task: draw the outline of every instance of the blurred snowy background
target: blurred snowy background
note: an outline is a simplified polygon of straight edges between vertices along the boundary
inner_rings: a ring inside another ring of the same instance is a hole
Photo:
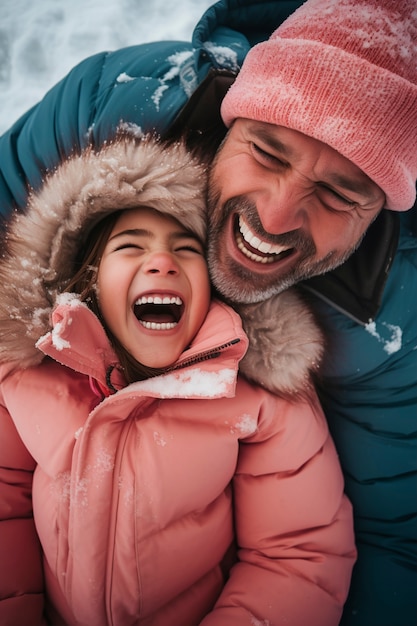
[[[34,104],[78,62],[94,53],[146,42],[167,39],[190,40],[193,28],[203,13],[216,0],[0,0],[0,134],[7,130],[19,116]]]

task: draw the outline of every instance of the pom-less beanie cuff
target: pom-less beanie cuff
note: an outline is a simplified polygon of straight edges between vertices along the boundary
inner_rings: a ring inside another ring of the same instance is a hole
[[[297,130],[330,146],[356,165],[383,190],[386,196],[386,208],[397,211],[408,210],[416,199],[417,155],[417,86],[408,79],[385,67],[344,49],[318,41],[278,36],[281,26],[269,40],[257,45],[248,53],[238,77],[224,98],[221,109],[224,122],[229,127],[235,118],[246,118],[278,125]]]

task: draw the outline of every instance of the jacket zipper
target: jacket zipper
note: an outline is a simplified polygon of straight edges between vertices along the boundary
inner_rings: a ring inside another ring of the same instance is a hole
[[[221,352],[231,346],[240,342],[240,338],[236,338],[217,347],[191,357],[183,362],[166,369],[164,373],[167,373],[181,369],[197,363],[203,362],[220,356]],[[102,400],[108,395],[112,395],[119,390],[115,387],[114,387],[111,381],[111,375],[113,371],[117,366],[111,364],[106,372],[106,384],[111,394],[105,394],[101,391]],[[94,392],[98,395],[94,385],[90,381],[90,385]],[[97,389],[101,389],[101,385],[98,385],[96,380],[94,381],[97,385]]]
[[[207,351],[185,360],[185,361],[172,367],[172,368],[167,369],[167,372],[175,371],[179,369],[182,369],[191,365],[212,359],[216,358],[220,356],[221,352],[227,348],[240,342],[240,338],[236,338],[217,347],[211,349]]]

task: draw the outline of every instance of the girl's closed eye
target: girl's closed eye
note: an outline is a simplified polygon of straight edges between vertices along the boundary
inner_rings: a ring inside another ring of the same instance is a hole
[[[197,243],[191,243],[187,244],[184,244],[180,245],[175,248],[175,252],[185,252],[185,253],[189,252],[193,254],[203,255],[204,253],[203,249],[201,245]]]
[[[114,249],[114,251],[118,251],[131,248],[141,250],[145,249],[143,247],[137,243],[131,242],[124,242],[124,243],[117,245]]]

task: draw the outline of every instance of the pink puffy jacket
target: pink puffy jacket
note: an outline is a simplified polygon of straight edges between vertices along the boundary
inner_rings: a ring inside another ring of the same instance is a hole
[[[6,364],[1,367],[0,408],[0,563],[0,624],[18,626],[43,624],[81,626],[191,626],[199,624],[206,626],[322,626],[338,624],[355,557],[351,508],[343,493],[343,483],[336,453],[316,397],[291,401],[277,397],[237,376],[238,363],[248,346],[239,317],[227,306],[214,301],[204,326],[172,372],[124,387],[115,368],[116,358],[99,321],[85,305],[67,295],[53,313],[53,329],[38,342],[38,347],[47,357],[39,366],[10,371]],[[114,385],[123,387],[116,394],[102,394],[110,371]],[[236,543],[238,560],[233,564]]]

